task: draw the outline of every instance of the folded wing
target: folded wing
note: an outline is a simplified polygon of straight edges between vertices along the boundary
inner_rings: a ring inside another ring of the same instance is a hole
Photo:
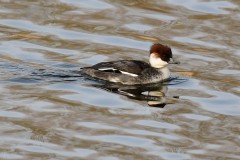
[[[112,72],[125,74],[133,76],[137,76],[141,74],[143,70],[147,69],[145,68],[150,68],[150,65],[147,63],[143,61],[131,60],[121,60],[123,61],[119,61],[105,62],[99,63],[91,67],[92,68],[100,71],[107,72]]]

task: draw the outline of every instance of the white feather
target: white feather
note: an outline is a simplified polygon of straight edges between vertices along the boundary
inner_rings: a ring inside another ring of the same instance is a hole
[[[98,70],[102,71],[109,70],[113,70],[113,71],[117,70],[117,69],[110,67],[108,68],[99,68]]]
[[[108,68],[100,68],[97,70],[104,71],[110,70],[115,71],[119,69],[117,69],[110,67]],[[124,74],[129,75],[135,77],[139,76],[136,74],[131,73],[119,70],[123,75]]]
[[[139,75],[131,73],[122,71],[121,70],[119,71],[123,74],[129,75],[135,77],[137,77]]]

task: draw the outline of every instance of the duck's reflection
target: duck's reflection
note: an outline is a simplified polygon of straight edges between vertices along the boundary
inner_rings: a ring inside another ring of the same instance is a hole
[[[119,84],[105,83],[107,84],[92,84],[93,87],[100,88],[108,91],[111,92],[126,96],[127,97],[131,99],[142,101],[146,101],[149,106],[154,107],[163,108],[166,104],[170,104],[174,103],[174,99],[179,98],[178,96],[171,97],[167,97],[165,96],[167,92],[168,88],[167,85],[159,84],[154,84],[142,85],[126,86]]]

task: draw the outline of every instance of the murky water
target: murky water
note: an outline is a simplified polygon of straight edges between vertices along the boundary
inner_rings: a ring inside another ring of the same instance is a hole
[[[239,159],[240,155],[240,55],[240,1],[236,0],[223,1],[201,0],[184,1],[180,0],[152,1],[102,1],[98,0],[78,1],[70,0],[34,1],[26,0],[22,1],[0,0],[0,88],[1,92],[0,101],[0,159],[88,159],[107,160],[130,159],[175,159]],[[86,79],[77,73],[80,67],[87,66],[103,61],[123,59],[136,59],[148,61],[148,49],[153,42],[160,42],[171,46],[176,60],[182,61],[180,65],[171,65],[170,68],[174,75],[188,80],[174,85],[152,86],[148,88],[127,88],[123,86],[104,86],[95,81]]]

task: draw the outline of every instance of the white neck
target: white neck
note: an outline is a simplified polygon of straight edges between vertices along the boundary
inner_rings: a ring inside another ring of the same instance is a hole
[[[165,67],[161,68],[158,69],[162,72],[162,79],[168,79],[170,76],[170,71],[166,65]]]

